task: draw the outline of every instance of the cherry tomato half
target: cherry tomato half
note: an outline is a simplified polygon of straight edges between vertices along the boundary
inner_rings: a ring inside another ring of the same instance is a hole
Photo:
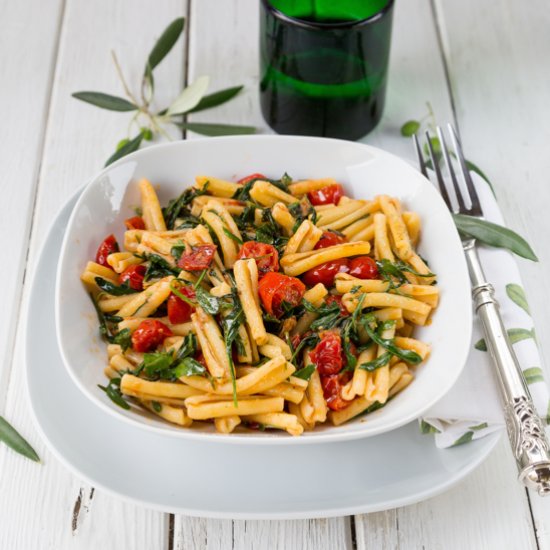
[[[264,273],[271,271],[279,271],[278,253],[276,248],[271,245],[252,241],[248,241],[243,244],[239,252],[238,259],[249,258],[255,258],[259,272]]]
[[[238,180],[237,183],[241,184],[245,184],[250,181],[254,179],[266,179],[266,176],[260,173],[254,173]]]
[[[299,279],[275,272],[269,272],[263,276],[259,282],[258,290],[264,309],[270,314],[278,318],[284,313],[282,306],[283,301],[293,307],[299,304],[305,291],[305,286]]]
[[[342,235],[339,234],[332,231],[324,231],[320,239],[314,247],[315,250],[325,248],[336,245],[346,242],[346,238]]]
[[[344,316],[349,316],[350,314],[342,302],[342,297],[338,295],[328,295],[328,296],[325,300],[325,304],[329,305],[333,303],[337,303],[339,307],[341,315]]]
[[[325,376],[321,376],[321,382],[325,399],[329,408],[336,411],[345,409],[351,402],[343,399],[341,395],[341,389],[351,378],[351,373],[347,370],[345,373],[339,374],[334,374]]]
[[[315,364],[320,375],[324,376],[339,373],[344,365],[342,354],[342,344],[340,335],[337,332],[327,331],[322,334],[321,340],[317,345],[310,353],[310,359]]]
[[[148,352],[154,349],[165,340],[164,339],[173,335],[172,331],[162,322],[156,319],[144,319],[132,334],[132,345],[135,350],[139,352]]]
[[[314,286],[319,283],[323,283],[326,287],[330,287],[334,285],[334,279],[337,273],[341,272],[345,273],[349,273],[349,260],[345,258],[334,260],[319,265],[305,272],[302,277],[304,283],[309,286]]]
[[[107,261],[107,256],[112,253],[119,251],[119,247],[117,242],[113,234],[107,236],[100,245],[97,251],[96,256],[96,263],[106,267],[110,267]]]
[[[214,258],[217,246],[213,244],[205,244],[191,247],[191,249],[186,251],[178,261],[177,266],[187,271],[201,271],[209,268]]]
[[[144,230],[145,228],[145,223],[142,217],[138,216],[134,216],[125,220],[125,225],[128,230]]]
[[[354,258],[350,261],[349,268],[350,268],[348,274],[360,279],[377,279],[379,274],[377,266],[375,261],[371,257],[367,256],[361,256]]]
[[[191,314],[195,311],[195,307],[194,307],[177,296],[173,294],[171,294],[168,299],[167,304],[168,316],[171,324],[178,324],[188,322],[191,318]],[[181,294],[193,300],[196,298],[196,292],[191,288],[186,286],[182,286],[178,289]]]
[[[344,195],[344,191],[342,185],[338,184],[332,184],[317,190],[308,193],[308,197],[312,205],[316,206],[329,204],[333,204],[337,205],[340,199]]]
[[[127,282],[129,287],[135,290],[139,291],[143,290],[143,283],[144,277],[146,270],[145,266],[141,265],[131,265],[122,272],[119,277],[120,284]]]

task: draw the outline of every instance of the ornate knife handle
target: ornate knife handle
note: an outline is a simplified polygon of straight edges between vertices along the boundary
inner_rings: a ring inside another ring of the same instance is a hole
[[[536,489],[541,496],[550,495],[550,446],[542,420],[536,412],[519,363],[511,345],[500,315],[498,303],[494,296],[494,288],[486,281],[473,239],[463,243],[472,283],[472,294],[476,311],[483,325],[487,347],[497,371],[503,404],[508,435],[517,464],[520,482],[532,489]]]

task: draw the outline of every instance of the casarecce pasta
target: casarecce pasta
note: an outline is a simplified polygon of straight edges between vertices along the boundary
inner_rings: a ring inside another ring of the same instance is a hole
[[[137,215],[126,220],[122,251],[112,234],[99,245],[95,260],[88,262],[81,277],[94,302],[107,347],[108,363],[104,371],[110,382],[102,388],[121,407],[141,406],[168,422],[185,427],[210,421],[218,432],[229,433],[237,429],[279,429],[295,436],[326,422],[337,425],[381,407],[413,381],[415,371],[430,355],[430,345],[414,338],[414,326],[428,324],[440,298],[435,275],[415,249],[421,235],[421,217],[405,210],[399,199],[381,194],[368,200],[346,197],[342,186],[330,178],[292,181],[286,174],[277,181],[256,173],[237,182],[197,175],[195,184],[162,208],[153,184],[140,180],[141,206]]]

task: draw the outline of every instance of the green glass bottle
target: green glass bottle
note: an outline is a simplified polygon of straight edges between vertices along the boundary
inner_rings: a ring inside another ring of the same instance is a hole
[[[269,125],[278,133],[335,137],[356,140],[371,131],[379,121],[383,111],[391,36],[393,0],[262,0],[260,35],[260,101],[263,115]]]

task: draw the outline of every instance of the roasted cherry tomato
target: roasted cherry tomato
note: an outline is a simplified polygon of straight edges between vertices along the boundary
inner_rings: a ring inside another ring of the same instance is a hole
[[[346,238],[342,235],[339,234],[332,231],[324,231],[320,239],[314,247],[315,250],[325,248],[346,242]]]
[[[357,278],[362,279],[377,279],[379,274],[377,266],[375,261],[371,257],[367,256],[360,256],[350,260],[349,267],[349,274]]]
[[[198,351],[195,356],[194,359],[207,369],[207,367],[206,361],[202,351]]]
[[[177,266],[187,271],[201,271],[209,268],[214,258],[217,246],[213,244],[205,244],[191,247],[191,249],[186,250],[180,259],[177,263]]]
[[[192,312],[196,309],[191,305],[174,294],[171,294],[168,299],[167,304],[168,316],[171,324],[177,324],[184,323],[190,321]],[[191,288],[186,286],[182,286],[178,289],[181,294],[193,300],[196,298],[196,292]]]
[[[260,173],[254,173],[238,180],[237,183],[241,184],[245,184],[250,181],[254,179],[266,179],[266,176]]]
[[[143,290],[143,283],[144,277],[146,270],[145,266],[141,265],[131,265],[122,272],[119,277],[120,284],[127,282],[128,286],[133,289],[139,291]]]
[[[134,349],[139,352],[148,352],[154,349],[165,340],[164,339],[173,335],[172,331],[162,322],[156,319],[144,319],[132,334],[132,345]]]
[[[342,297],[338,295],[329,295],[325,300],[326,304],[329,305],[333,303],[337,303],[339,307],[341,315],[344,316],[349,316],[350,314],[342,302]]]
[[[305,286],[299,279],[276,272],[268,272],[259,281],[258,291],[264,308],[268,313],[278,318],[284,313],[282,305],[283,301],[293,307],[299,304],[305,291]]]
[[[107,237],[104,240],[100,245],[97,251],[96,256],[96,263],[106,267],[110,267],[107,261],[107,256],[112,253],[119,251],[119,247],[117,242],[113,234],[112,234]]]
[[[343,399],[341,395],[341,389],[351,378],[351,373],[347,370],[345,373],[339,374],[334,374],[325,376],[321,376],[321,382],[325,399],[329,408],[336,411],[345,409],[351,402]]]
[[[349,273],[349,260],[345,258],[330,261],[319,265],[305,272],[302,277],[304,283],[309,286],[313,286],[319,283],[323,283],[326,287],[330,287],[334,285],[334,279],[337,273],[341,272],[345,273]]]
[[[339,184],[332,184],[334,185],[329,185],[318,190],[312,191],[308,193],[308,197],[312,205],[316,206],[321,205],[333,204],[337,205],[340,199],[344,194],[343,187]]]
[[[145,223],[142,217],[138,216],[134,216],[125,220],[125,225],[128,230],[144,230],[145,228]]]
[[[315,364],[320,375],[324,376],[339,373],[344,364],[342,353],[342,344],[340,335],[337,332],[327,331],[322,334],[321,340],[314,349],[310,353],[310,359]]]
[[[255,259],[259,272],[263,274],[272,271],[279,271],[278,253],[276,248],[271,245],[252,241],[248,241],[243,244],[239,252],[238,259],[251,258]]]

